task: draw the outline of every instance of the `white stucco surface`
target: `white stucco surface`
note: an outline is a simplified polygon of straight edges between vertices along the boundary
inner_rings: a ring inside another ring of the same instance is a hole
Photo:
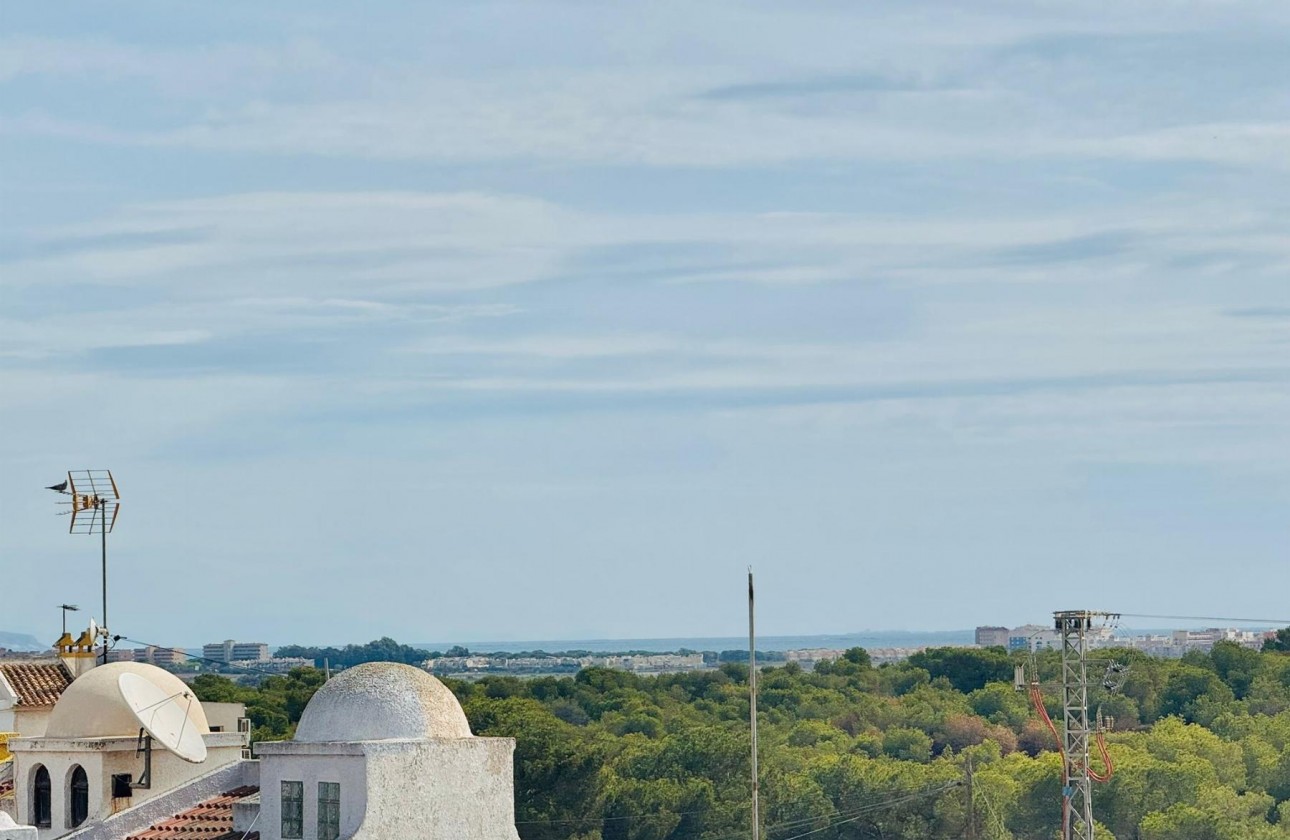
[[[367,763],[368,789],[366,810],[352,840],[384,840],[395,837],[422,840],[519,840],[514,824],[513,761],[514,740],[501,738],[476,738],[467,740],[436,740],[410,744],[372,744]],[[419,802],[419,808],[408,808],[410,802]]]
[[[208,751],[206,762],[192,765],[154,744],[151,788],[134,789],[130,798],[113,798],[111,776],[122,772],[138,779],[143,769],[143,758],[136,754],[137,736],[106,738],[25,738],[12,741],[16,790],[17,821],[26,824],[33,822],[31,792],[37,767],[43,766],[51,776],[51,826],[38,832],[40,840],[50,840],[67,834],[75,828],[70,823],[70,783],[73,770],[79,766],[85,771],[89,787],[87,824],[99,823],[113,815],[162,796],[225,765],[241,763],[242,737],[239,733],[215,733],[202,736]]]
[[[457,699],[441,682],[420,669],[398,663],[367,663],[344,671],[326,683],[311,699],[303,714],[294,740],[303,743],[371,741],[389,739],[470,738],[471,734],[468,721]]]
[[[277,742],[257,744],[261,765],[261,816],[257,827],[263,840],[281,840],[281,782],[302,782],[304,789],[304,835],[307,840],[316,836],[318,782],[334,782],[340,785],[340,837],[345,840],[519,840],[514,824],[513,758],[514,742],[511,738],[466,738],[317,743]]]
[[[19,826],[7,813],[0,811],[0,840],[37,840],[37,828],[26,826]]]
[[[191,808],[206,800],[238,787],[259,784],[259,764],[253,760],[241,760],[220,767],[155,797],[132,805],[115,813],[101,822],[87,822],[86,826],[67,835],[61,840],[118,840],[146,830],[150,826]]]
[[[191,689],[175,676],[157,667],[140,663],[119,662],[100,666],[75,679],[62,694],[49,718],[44,735],[54,738],[114,737],[136,735],[140,727],[139,721],[123,698],[118,683],[121,674],[133,673],[153,683],[168,696],[178,695],[177,701],[186,707],[189,718],[199,733],[205,735],[210,731],[201,703],[194,698],[186,704],[182,695],[191,694]]]

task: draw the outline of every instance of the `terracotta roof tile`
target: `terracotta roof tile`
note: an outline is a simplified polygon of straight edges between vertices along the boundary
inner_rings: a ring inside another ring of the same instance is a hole
[[[244,786],[205,801],[194,807],[156,824],[142,832],[131,835],[126,840],[243,840],[243,834],[233,830],[233,805],[237,800],[258,793],[259,789],[255,786]],[[259,840],[259,832],[252,832],[246,835],[245,840]]]
[[[47,663],[11,663],[0,663],[0,675],[18,697],[16,705],[27,707],[52,706],[71,682],[73,677],[61,662]]]

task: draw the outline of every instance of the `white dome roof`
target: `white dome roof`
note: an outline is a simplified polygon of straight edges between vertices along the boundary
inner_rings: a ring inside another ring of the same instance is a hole
[[[298,742],[346,742],[397,739],[459,738],[472,737],[469,724],[457,698],[440,681],[420,669],[398,663],[366,663],[343,671],[324,685],[311,699],[303,712],[295,737]]]
[[[77,678],[66,688],[51,712],[45,736],[52,738],[109,737],[138,736],[140,722],[123,698],[118,682],[120,675],[127,673],[137,674],[155,685],[169,696],[186,693],[192,694],[191,688],[174,675],[158,667],[140,663],[118,662],[96,667]],[[208,734],[210,730],[202,705],[195,697],[188,707],[188,716],[199,734]],[[181,705],[186,702],[180,697]]]

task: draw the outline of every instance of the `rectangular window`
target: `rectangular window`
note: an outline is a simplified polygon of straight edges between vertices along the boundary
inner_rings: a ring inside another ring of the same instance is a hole
[[[318,782],[318,840],[338,840],[339,836],[340,810],[340,783],[328,782]]]
[[[296,840],[303,837],[303,781],[281,781],[281,837],[285,839],[290,838]]]

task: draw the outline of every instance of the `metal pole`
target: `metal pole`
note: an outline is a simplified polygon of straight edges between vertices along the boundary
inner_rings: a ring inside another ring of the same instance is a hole
[[[757,678],[754,615],[754,594],[753,573],[749,567],[748,578],[749,646],[749,681],[750,703],[751,745],[752,830],[752,840],[760,840],[759,801],[758,743],[757,736]]]
[[[108,525],[106,517],[106,505],[100,497],[99,504],[99,510],[101,534],[102,599],[103,619],[101,629],[104,634],[102,660],[105,665],[108,660],[108,617],[107,602],[108,598],[107,589],[107,533]]]
[[[1062,649],[1062,693],[1064,716],[1063,750],[1064,754],[1062,840],[1094,840],[1094,827],[1091,796],[1091,781],[1088,773],[1090,729],[1088,719],[1088,686],[1086,664],[1086,633],[1090,629],[1093,613],[1088,610],[1055,612],[1055,627],[1061,633]]]

